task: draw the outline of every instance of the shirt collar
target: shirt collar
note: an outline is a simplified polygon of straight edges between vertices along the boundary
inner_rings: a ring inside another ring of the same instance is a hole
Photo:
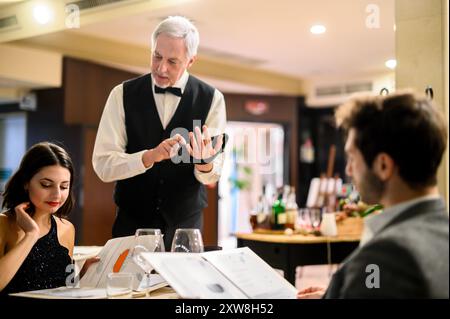
[[[185,88],[187,84],[189,77],[189,73],[185,70],[182,75],[175,83],[175,84],[171,86],[174,87],[180,88],[182,93],[184,93]],[[151,76],[153,85],[152,89],[154,93],[154,85],[156,85],[154,78],[152,73]]]
[[[361,238],[360,245],[361,246],[368,242],[375,234],[387,225],[398,216],[411,207],[421,202],[432,200],[439,199],[439,194],[433,194],[420,197],[404,202],[398,204],[390,207],[384,210],[379,214],[367,216],[364,220],[364,230]]]

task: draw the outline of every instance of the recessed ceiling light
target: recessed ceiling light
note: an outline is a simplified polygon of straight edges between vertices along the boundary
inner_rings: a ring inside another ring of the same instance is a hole
[[[43,25],[49,23],[52,17],[52,12],[50,8],[46,5],[40,4],[41,5],[36,5],[33,9],[33,16],[34,18],[38,23]]]
[[[394,59],[389,59],[391,60],[387,60],[385,63],[385,66],[390,69],[395,69],[397,64],[397,61]]]
[[[314,34],[322,34],[326,32],[326,27],[323,25],[314,25],[310,28],[310,32]]]

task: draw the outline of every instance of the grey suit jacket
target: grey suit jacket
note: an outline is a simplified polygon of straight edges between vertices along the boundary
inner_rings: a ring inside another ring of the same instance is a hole
[[[449,298],[449,220],[444,203],[441,199],[436,199],[419,203],[405,210],[375,234],[372,239],[349,256],[334,275],[323,298]],[[377,266],[379,277],[377,282]]]

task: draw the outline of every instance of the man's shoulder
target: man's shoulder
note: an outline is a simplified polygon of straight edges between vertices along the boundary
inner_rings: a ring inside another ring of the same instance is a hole
[[[446,234],[447,238],[449,230],[448,224],[449,220],[444,203],[439,199],[434,200],[430,200],[418,203],[408,208],[404,211],[386,227],[380,231],[378,238],[380,240],[388,240],[401,242],[410,246],[415,246],[415,242],[436,242],[437,238],[441,237]]]
[[[149,81],[147,80],[151,79],[151,74],[149,73],[146,74],[137,76],[133,78],[128,79],[122,82],[121,85],[127,85],[135,83],[143,82],[144,81]]]
[[[416,260],[411,253],[395,240],[385,238],[372,241],[359,249],[359,250],[350,260],[346,261],[342,268],[336,273],[330,285],[331,288],[329,297],[334,298],[338,297],[343,298],[402,298],[422,296],[424,287],[421,270]]]
[[[190,74],[189,75],[189,80],[192,84],[192,85],[197,87],[204,91],[206,90],[214,93],[217,89],[211,85],[200,79]]]

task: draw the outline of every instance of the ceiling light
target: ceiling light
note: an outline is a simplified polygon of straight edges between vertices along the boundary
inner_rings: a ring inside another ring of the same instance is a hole
[[[52,12],[50,8],[46,5],[45,5],[39,4],[41,5],[36,5],[33,9],[33,16],[36,21],[40,24],[44,25],[48,23],[51,20],[52,16]]]
[[[387,60],[385,63],[385,66],[390,69],[395,69],[397,64],[397,61],[394,59],[389,59],[391,60]]]
[[[322,34],[326,32],[326,27],[323,25],[314,25],[310,28],[310,32],[314,34]]]

